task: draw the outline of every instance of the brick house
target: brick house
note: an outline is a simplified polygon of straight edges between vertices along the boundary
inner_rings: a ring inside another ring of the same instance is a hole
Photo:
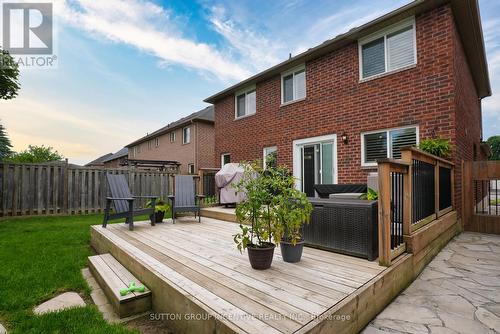
[[[478,4],[476,0],[440,1],[416,1],[306,51],[210,97],[205,100],[215,106],[215,163],[219,166],[225,162],[260,159],[265,160],[268,154],[276,154],[278,163],[288,165],[298,180],[298,186],[309,195],[314,195],[313,183],[366,183],[367,173],[376,171],[376,160],[380,158],[399,158],[399,147],[418,144],[421,139],[436,137],[449,138],[454,148],[452,159],[458,167],[462,160],[480,159],[482,136],[481,99],[491,94]],[[456,203],[460,203],[461,189],[461,175],[459,166],[456,172]]]
[[[189,173],[194,174],[201,168],[209,168],[214,166],[214,138],[215,134],[214,125],[214,108],[211,106],[201,110],[168,125],[148,135],[137,140],[126,146],[129,149],[128,158],[129,163],[133,164],[137,162],[141,164],[147,164],[157,162],[170,163],[179,165],[179,171],[184,174]]]

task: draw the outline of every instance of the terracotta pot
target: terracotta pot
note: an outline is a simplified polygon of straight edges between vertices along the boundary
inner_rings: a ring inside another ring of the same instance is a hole
[[[259,246],[254,245],[247,247],[248,254],[250,263],[253,269],[262,270],[270,268],[273,258],[275,246],[273,243],[267,243],[259,247]]]

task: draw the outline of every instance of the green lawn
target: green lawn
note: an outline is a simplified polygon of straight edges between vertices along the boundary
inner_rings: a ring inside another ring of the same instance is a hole
[[[51,298],[60,292],[71,291],[79,292],[87,302],[90,300],[88,287],[80,271],[87,266],[87,257],[93,253],[89,245],[90,235],[90,225],[99,224],[102,218],[98,215],[16,218],[0,219],[0,322],[7,326],[10,333],[134,333],[121,325],[110,325],[103,318],[95,306],[87,306],[36,317],[32,312],[34,306]]]

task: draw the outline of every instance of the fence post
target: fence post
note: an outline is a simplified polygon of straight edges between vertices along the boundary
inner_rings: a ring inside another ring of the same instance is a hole
[[[472,222],[471,220],[474,207],[474,202],[472,174],[472,166],[473,162],[468,161],[466,162],[462,162],[462,204],[463,202],[462,211],[462,226],[466,231]]]
[[[69,166],[67,158],[65,162],[63,165],[63,176],[64,174],[63,183],[63,197],[62,195],[63,201],[63,208],[62,212],[64,212],[69,215],[70,214],[69,205],[69,177],[70,177],[69,172]]]
[[[385,266],[391,266],[391,246],[390,242],[391,234],[390,228],[391,214],[391,188],[390,167],[389,163],[379,162],[378,166],[379,180],[379,207],[378,209],[379,213],[378,226],[379,248],[379,264]]]
[[[408,173],[403,176],[404,180],[404,198],[403,221],[403,233],[405,240],[410,236],[411,232],[412,217],[413,207],[413,199],[412,195],[413,191],[413,183],[412,176],[413,172],[412,165],[413,165],[412,152],[411,150],[402,150],[402,160],[408,164]]]

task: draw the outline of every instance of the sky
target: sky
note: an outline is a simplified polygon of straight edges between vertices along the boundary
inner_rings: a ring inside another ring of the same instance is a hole
[[[182,117],[206,107],[203,99],[237,82],[303,51],[410,2],[406,0],[336,0],[241,1],[227,0],[172,1],[120,0],[54,0],[56,29],[55,41],[58,64],[56,69],[21,69],[21,89],[17,98],[9,101],[0,101],[0,121],[6,128],[15,150],[25,149],[29,144],[52,146],[73,163],[83,164],[109,152],[114,152],[138,138]],[[493,95],[483,100],[483,117],[484,139],[500,133],[500,24],[500,0],[479,0]]]

